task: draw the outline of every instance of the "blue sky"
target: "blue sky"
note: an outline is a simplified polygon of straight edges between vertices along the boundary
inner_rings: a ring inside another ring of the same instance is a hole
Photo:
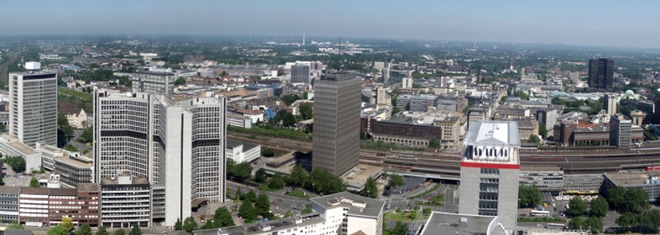
[[[405,39],[455,40],[501,42],[544,43],[560,43],[576,45],[583,45],[660,48],[660,1],[603,1],[589,0],[577,1],[559,0],[537,1],[526,0],[516,1],[501,0],[483,1],[445,1],[435,0],[421,1],[383,0],[377,1],[355,0],[351,1],[343,0],[323,1],[311,0],[299,1],[273,0],[177,1],[135,0],[99,1],[61,0],[55,1],[3,1],[2,19],[0,23],[0,35],[53,34],[159,34],[192,35],[276,35],[289,36],[307,34],[309,38],[316,36],[330,36]]]

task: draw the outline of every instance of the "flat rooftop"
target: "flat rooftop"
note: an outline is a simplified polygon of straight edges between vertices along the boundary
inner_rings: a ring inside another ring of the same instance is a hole
[[[142,71],[137,71],[133,73],[136,74],[141,74],[158,75],[162,75],[173,76],[174,74],[175,73],[167,72],[158,72],[150,71],[140,70]]]
[[[492,216],[469,215],[465,214],[458,214],[439,212],[433,211],[420,234],[421,235],[453,235],[457,234],[468,235],[476,235],[489,234],[488,228],[491,223],[496,222],[496,217]]]
[[[34,149],[22,143],[18,142],[12,142],[7,144],[17,150],[26,155],[38,153]]]
[[[62,162],[68,165],[73,166],[80,168],[88,168],[92,166],[92,162],[87,162],[81,161],[77,159],[73,159],[67,156],[62,156],[64,157],[59,157],[55,158],[56,163],[57,161]]]
[[[324,76],[322,76],[320,80],[329,81],[339,81],[352,79],[357,77],[356,74],[345,73],[341,73],[339,74],[328,74]]]
[[[477,120],[472,123],[463,141],[465,145],[476,145],[474,144],[493,146],[520,146],[520,141],[518,125],[516,121],[491,121]]]
[[[147,178],[145,177],[131,177],[131,184],[136,185],[148,185],[149,183]],[[115,179],[107,178],[103,178],[101,181],[103,182],[100,184],[105,185],[120,185],[119,182],[119,177],[115,177]]]
[[[383,209],[385,202],[379,200],[361,196],[359,195],[348,192],[342,192],[310,199],[313,203],[315,203],[325,208],[348,207],[350,208],[348,214],[371,217],[377,217]]]
[[[660,176],[660,171],[656,171],[634,170],[622,170],[615,173],[608,173],[604,176],[608,178],[618,186],[635,185],[642,185],[646,184],[650,177]]]
[[[382,174],[383,168],[381,167],[362,164],[358,164],[350,170],[339,177],[350,187],[357,188],[363,188],[368,178],[371,177],[375,179]]]

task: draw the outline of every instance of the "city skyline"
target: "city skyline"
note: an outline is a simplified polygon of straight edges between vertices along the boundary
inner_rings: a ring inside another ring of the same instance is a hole
[[[397,1],[363,2],[336,1],[332,2],[291,1],[283,2],[198,1],[190,2],[168,1],[143,1],[120,4],[113,2],[78,2],[65,0],[54,4],[46,1],[5,3],[8,20],[0,22],[0,28],[4,29],[0,35],[101,34],[201,35],[263,35],[286,36],[307,35],[308,40],[318,37],[337,37],[438,40],[519,43],[551,43],[619,47],[660,48],[660,44],[654,40],[660,35],[660,31],[653,31],[653,23],[659,18],[653,11],[660,3],[650,1],[634,2],[637,4],[620,4],[616,2],[589,1],[571,2],[465,1],[401,2]]]

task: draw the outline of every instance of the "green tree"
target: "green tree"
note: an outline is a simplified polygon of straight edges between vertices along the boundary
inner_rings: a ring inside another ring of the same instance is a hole
[[[177,231],[183,230],[183,226],[181,221],[180,218],[177,218],[177,222],[176,220],[174,227],[174,230]]]
[[[627,188],[626,193],[626,210],[635,213],[640,213],[645,210],[649,207],[649,198],[648,194],[644,189],[635,187],[636,188]]]
[[[182,85],[186,83],[186,81],[183,77],[179,77],[175,80],[174,85]]]
[[[61,130],[68,136],[72,136],[74,132],[73,128],[69,125],[68,121],[65,114],[63,113],[58,113],[58,125]]]
[[[12,221],[8,226],[7,224],[7,229],[24,230],[24,229],[23,225],[22,225],[16,221]]]
[[[231,214],[227,207],[221,207],[217,209],[216,210],[213,218],[216,223],[218,223],[219,227],[223,227],[234,226],[235,224],[234,222]]]
[[[638,215],[639,222],[644,225],[651,228],[657,229],[660,225],[660,210],[656,209],[655,209],[645,211],[640,215]]]
[[[241,182],[251,177],[252,167],[249,162],[244,162],[239,164],[238,164],[233,167],[233,172],[232,170],[231,174],[235,180]]]
[[[624,213],[618,217],[615,221],[616,224],[624,228],[626,228],[638,225],[639,222],[638,219],[637,215],[629,212],[625,213]]]
[[[544,138],[546,138],[548,133],[548,131],[544,122],[543,121],[539,121],[538,124],[539,131],[539,135],[540,135]]]
[[[70,217],[63,217],[61,222],[60,225],[67,229],[69,231],[71,231],[74,227],[73,223],[73,219]]]
[[[398,221],[394,227],[390,230],[388,232],[389,235],[404,235],[406,234],[408,230],[408,226],[404,223],[400,221]]]
[[[198,229],[198,225],[194,218],[191,216],[190,216],[186,218],[183,223],[183,229],[189,233],[190,233],[194,230],[196,230]]]
[[[292,211],[291,210],[287,210],[287,211],[283,216],[283,218],[288,218],[293,216],[294,215]]]
[[[231,176],[233,175],[236,167],[236,164],[234,160],[230,158],[227,158],[226,163],[226,170],[228,175]]]
[[[78,142],[85,143],[89,143],[93,141],[93,127],[87,127],[77,139]]]
[[[537,186],[533,185],[528,186],[526,185],[520,185],[519,188],[519,207],[522,208],[532,208],[537,205],[539,205],[542,201],[542,195],[540,191]]]
[[[300,187],[305,185],[308,179],[309,175],[307,171],[300,165],[297,165],[293,167],[293,168],[290,175],[287,179],[288,184],[289,184],[295,187]]]
[[[607,202],[603,197],[599,197],[591,201],[591,205],[590,214],[592,216],[600,217],[604,217],[606,216],[609,209],[609,207]]]
[[[268,188],[275,190],[283,188],[285,184],[285,180],[283,175],[279,173],[275,173],[272,178],[269,184],[268,183]]]
[[[571,229],[587,229],[586,221],[585,220],[582,216],[580,216],[572,218],[568,224],[568,227]]]
[[[393,107],[391,113],[392,116],[400,112],[400,108],[398,107]]]
[[[363,196],[373,198],[377,198],[379,192],[378,187],[376,182],[372,177],[368,177],[363,189],[360,191],[360,195]]]
[[[580,216],[585,215],[587,211],[588,205],[584,200],[579,197],[573,197],[569,202],[569,208],[567,211],[571,216],[576,217]]]
[[[304,121],[305,120],[312,119],[313,117],[313,107],[311,104],[305,103],[303,103],[299,105],[299,110],[301,115]]]
[[[83,225],[79,227],[79,229],[75,231],[75,235],[92,235],[92,232],[90,227],[89,224],[83,224]]]
[[[342,181],[342,180],[336,177],[326,170],[322,169],[314,169],[310,175],[309,180],[310,178],[309,184],[311,190],[317,193],[322,194],[331,194],[344,191],[346,190],[346,185]]]
[[[261,168],[255,172],[255,181],[258,183],[262,183],[266,181],[267,179],[267,174],[264,168]]]
[[[64,145],[64,149],[71,152],[78,152],[79,150],[74,146],[70,144],[69,144],[65,146]]]
[[[277,153],[274,150],[270,149],[262,149],[261,151],[261,155],[265,157],[271,157],[275,155]]]
[[[118,229],[120,230],[116,230],[114,233],[114,235],[124,235],[125,233],[123,229]]]
[[[597,217],[590,217],[586,219],[585,222],[586,227],[590,228],[593,234],[594,233],[600,233],[604,230],[603,229],[604,226],[602,221],[601,218]]]
[[[256,194],[254,191],[250,190],[246,195],[245,193],[245,200],[249,200],[252,201],[256,200],[257,195]]]
[[[142,232],[138,224],[134,224],[130,232],[129,231],[129,235],[142,235]],[[196,221],[195,224],[196,226]],[[194,223],[194,220],[193,221]]]
[[[301,215],[308,214],[313,212],[312,205],[310,204],[306,204],[304,209],[301,211]]]
[[[241,190],[241,188],[239,187],[236,192],[235,197],[234,199],[243,200],[244,200],[244,196],[245,197]]]
[[[514,93],[515,98],[516,97],[518,97],[522,100],[529,100],[529,95],[528,95],[524,92],[519,90]]]
[[[109,235],[109,233],[107,231],[105,226],[99,226],[97,232],[96,231],[95,235]]]
[[[254,206],[258,214],[265,218],[265,217],[269,217],[270,211],[270,201],[267,195],[265,194],[259,194],[259,195],[256,199]]]
[[[238,215],[244,219],[246,223],[252,222],[253,221],[257,219],[257,212],[253,205],[251,200],[249,199],[245,199],[247,200],[244,200],[239,208],[239,212]]]
[[[613,188],[608,190],[608,202],[611,209],[617,210],[621,212],[624,212],[624,208],[626,201],[626,188],[622,187],[616,187],[618,188]]]
[[[284,101],[285,102],[287,106],[292,104],[294,102],[300,99],[301,98],[297,95],[293,94],[290,94],[283,97],[282,96],[282,101]]]
[[[429,141],[428,147],[433,149],[437,149],[441,147],[441,143],[439,139],[435,139],[435,138]]]
[[[531,135],[530,136],[528,142],[533,143],[539,144],[540,142],[540,140],[538,136],[533,134]]]
[[[49,229],[47,232],[48,235],[69,235],[71,234],[71,230],[61,225],[57,225],[50,228]]]
[[[423,214],[427,216],[431,214],[432,212],[431,208],[424,208],[423,210]]]
[[[396,174],[389,174],[388,179],[389,177],[389,181],[388,184],[391,186],[399,186],[404,185],[404,181],[403,176]]]
[[[40,184],[37,178],[33,177],[32,178],[30,181],[29,185],[30,187],[34,187],[36,188],[40,187]]]
[[[14,171],[18,173],[23,172],[26,170],[26,166],[25,159],[19,156],[6,156],[4,159],[4,163],[8,164],[12,169]]]

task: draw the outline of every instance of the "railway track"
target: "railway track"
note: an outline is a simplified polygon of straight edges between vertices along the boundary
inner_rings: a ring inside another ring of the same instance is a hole
[[[627,169],[646,169],[647,166],[660,165],[660,146],[651,148],[640,148],[625,152],[619,151],[565,152],[520,152],[521,166],[527,166],[539,169],[554,169],[558,167],[568,174],[578,174],[612,172]],[[415,172],[430,173],[454,176],[459,175],[461,154],[456,153],[421,151],[390,151],[386,152],[362,149],[360,153],[360,161],[365,164],[376,165],[386,168],[393,168]],[[255,137],[251,135],[242,133],[233,133],[229,138],[259,144],[266,148],[288,151],[312,151],[312,143],[307,141],[300,141],[274,137]],[[402,158],[398,156],[413,156]]]

